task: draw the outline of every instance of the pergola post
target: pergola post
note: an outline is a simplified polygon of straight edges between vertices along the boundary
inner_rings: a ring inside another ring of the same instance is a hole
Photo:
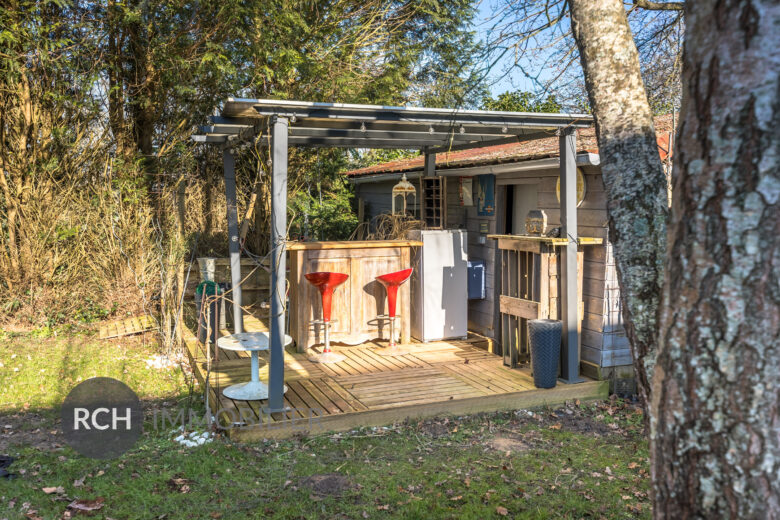
[[[579,375],[580,356],[579,351],[578,274],[578,250],[576,164],[576,135],[574,127],[561,129],[559,137],[560,159],[560,185],[561,237],[569,239],[563,248],[561,272],[562,276],[561,302],[563,329],[563,340],[561,362],[561,379],[567,383],[583,382]]]
[[[271,221],[271,270],[270,274],[271,286],[270,333],[269,389],[268,412],[284,411],[284,366],[286,279],[286,261],[285,250],[286,246],[288,170],[288,118],[273,116],[272,123],[271,144],[272,148]]]
[[[243,332],[241,277],[240,245],[239,240],[237,204],[237,194],[234,157],[230,148],[226,146],[223,150],[223,165],[225,184],[229,246],[230,266],[232,290],[234,334]]]

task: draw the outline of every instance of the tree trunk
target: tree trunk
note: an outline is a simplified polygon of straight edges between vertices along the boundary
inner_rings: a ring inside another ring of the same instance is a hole
[[[672,214],[669,230],[669,250],[660,321],[658,365],[653,384],[651,415],[651,448],[656,518],[780,518],[780,386],[780,174],[778,168],[780,145],[780,79],[780,5],[775,1],[718,2],[710,0],[687,5],[686,17],[688,26],[684,52],[684,92],[675,163]]]
[[[125,87],[122,69],[124,60],[122,56],[123,40],[121,25],[117,20],[121,13],[117,7],[115,0],[109,0],[105,20],[104,36],[107,41],[106,72],[108,80],[108,108],[107,112],[109,124],[113,134],[118,157],[124,157],[130,150],[125,122]]]
[[[650,382],[655,361],[657,314],[663,277],[663,257],[665,248],[667,204],[666,180],[657,147],[652,115],[641,76],[638,54],[621,0],[571,0],[572,28],[578,47],[589,99],[595,118],[601,168],[608,200],[609,238],[613,245],[621,294],[621,304],[626,333],[631,345],[639,395],[645,404],[650,402]]]

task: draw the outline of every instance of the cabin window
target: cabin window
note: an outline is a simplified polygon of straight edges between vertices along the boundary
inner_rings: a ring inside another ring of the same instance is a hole
[[[423,198],[423,213],[422,218],[427,228],[439,229],[443,229],[445,225],[446,203],[446,183],[444,177],[421,177]]]

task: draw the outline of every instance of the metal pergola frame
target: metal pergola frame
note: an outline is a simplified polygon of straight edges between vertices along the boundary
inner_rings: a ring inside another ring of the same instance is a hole
[[[563,249],[562,290],[563,351],[562,362],[562,380],[572,383],[579,381],[579,344],[577,297],[576,135],[575,129],[592,126],[592,117],[584,114],[551,114],[385,106],[235,98],[228,98],[218,116],[211,116],[209,125],[200,127],[200,132],[192,137],[194,141],[222,146],[226,189],[228,229],[233,292],[234,332],[242,332],[240,252],[236,199],[235,167],[232,148],[244,142],[259,142],[271,146],[272,173],[271,266],[270,352],[268,413],[284,410],[284,357],[286,273],[287,183],[288,146],[407,149],[421,150],[425,155],[424,175],[435,175],[436,153],[527,141],[559,135],[561,192],[561,233],[570,239]]]

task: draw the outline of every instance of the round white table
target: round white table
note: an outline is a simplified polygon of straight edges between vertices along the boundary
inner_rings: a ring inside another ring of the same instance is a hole
[[[217,341],[217,346],[223,350],[251,352],[251,378],[249,382],[231,385],[223,390],[223,396],[236,400],[268,400],[269,392],[267,384],[259,380],[259,352],[270,348],[270,341],[269,332],[245,332],[221,337]],[[292,343],[292,339],[289,335],[285,335],[285,348]],[[286,384],[283,392],[287,391]]]

